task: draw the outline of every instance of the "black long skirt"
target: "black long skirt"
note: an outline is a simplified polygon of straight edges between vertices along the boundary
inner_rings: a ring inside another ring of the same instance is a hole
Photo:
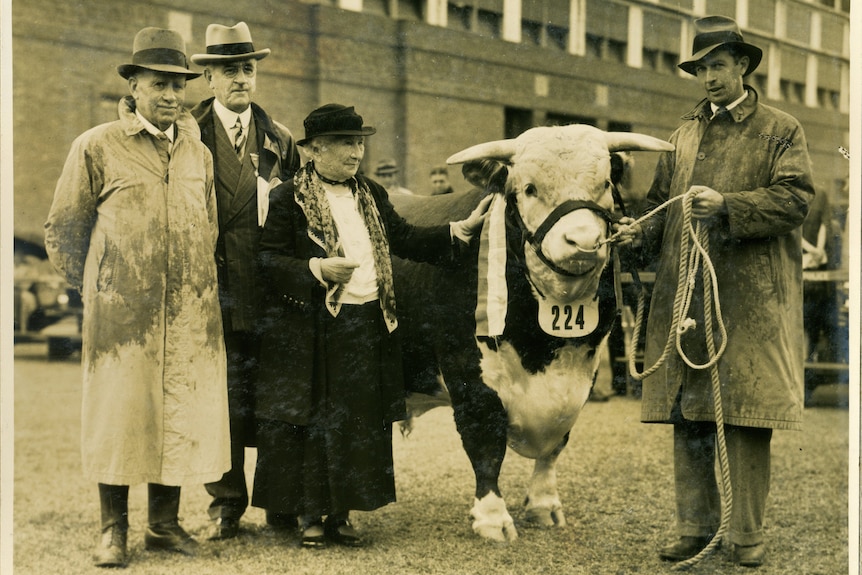
[[[318,338],[318,359],[314,379],[316,411],[309,426],[301,426],[274,420],[258,421],[258,454],[252,504],[270,511],[301,515],[325,515],[353,510],[370,511],[395,501],[395,489],[392,453],[392,423],[385,418],[383,374],[389,371],[382,366],[391,361],[400,361],[399,357],[392,357],[386,342],[387,332],[377,301],[362,305],[344,305],[336,318],[325,318]]]

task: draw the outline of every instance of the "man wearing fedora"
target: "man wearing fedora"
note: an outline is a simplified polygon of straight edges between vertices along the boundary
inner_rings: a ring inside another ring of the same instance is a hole
[[[82,460],[85,476],[98,484],[101,507],[101,532],[93,560],[100,567],[124,566],[127,562],[128,498],[130,484],[148,483],[148,527],[145,533],[145,548],[193,554],[197,543],[179,524],[180,485],[217,480],[230,466],[225,357],[214,254],[218,230],[211,155],[201,142],[197,122],[183,109],[186,81],[200,76],[187,68],[184,40],[176,31],[146,27],[135,36],[131,63],[119,66],[117,71],[126,80],[131,94],[119,102],[119,120],[90,129],[74,141],[62,172],[46,224],[45,243],[52,262],[82,294],[84,305],[83,338]]]
[[[690,313],[696,325],[680,336],[679,345],[693,363],[704,365],[714,356],[706,342],[704,308],[709,309],[715,333],[715,349],[727,345],[717,364],[732,500],[728,530],[722,542],[735,563],[753,568],[762,564],[765,556],[763,521],[770,480],[770,444],[774,429],[800,430],[803,408],[802,281],[800,228],[814,194],[807,145],[802,128],[796,118],[760,102],[758,94],[742,80],[754,71],[763,56],[759,48],[745,42],[735,21],[718,15],[696,20],[692,56],[678,67],[697,78],[707,96],[683,117],[684,123],[669,137],[676,149],[661,156],[648,197],[648,210],[682,194],[692,194],[690,216],[705,229],[716,282],[711,307],[706,304],[702,278],[696,283]],[[676,353],[669,355],[660,370],[643,381],[642,422],[673,423],[675,487],[678,537],[658,553],[663,560],[682,561],[697,555],[719,529],[722,503],[715,473],[717,431],[710,369],[693,369]],[[653,366],[663,354],[675,311],[676,288],[685,233],[683,204],[678,201],[638,227],[623,219],[628,238],[641,241],[647,260],[658,257],[657,275],[647,327],[645,366]],[[727,335],[719,334],[719,310]]]
[[[249,499],[244,470],[244,449],[254,446],[255,425],[253,403],[253,388],[258,370],[261,287],[257,275],[255,261],[261,230],[267,214],[269,189],[291,178],[299,166],[299,156],[291,133],[252,101],[256,88],[258,62],[270,54],[270,48],[255,50],[247,23],[241,22],[231,27],[211,23],[206,30],[206,53],[191,55],[192,62],[205,67],[203,73],[214,95],[195,106],[191,112],[200,127],[202,141],[213,154],[220,235],[215,250],[228,365],[228,391],[231,431],[231,468],[220,480],[206,485],[207,492],[213,497],[208,511],[214,522],[207,538],[214,540],[233,538],[238,534],[240,519],[247,507]],[[267,513],[267,523],[277,527],[290,527],[295,519]]]

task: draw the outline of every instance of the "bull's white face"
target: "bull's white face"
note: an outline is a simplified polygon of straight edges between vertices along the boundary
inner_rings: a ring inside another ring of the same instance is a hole
[[[609,212],[613,210],[610,176],[610,154],[600,131],[589,126],[567,126],[565,130],[558,128],[537,128],[524,133],[517,140],[516,152],[512,159],[506,190],[510,201],[515,200],[522,219],[529,230],[534,233],[556,207],[569,200],[591,201]],[[532,281],[542,293],[564,303],[593,297],[597,290],[600,276],[609,259],[609,244],[603,243],[610,232],[608,222],[591,209],[577,209],[560,218],[545,236],[541,244],[541,251],[559,270],[552,269],[541,260],[532,246],[524,245],[525,259]]]

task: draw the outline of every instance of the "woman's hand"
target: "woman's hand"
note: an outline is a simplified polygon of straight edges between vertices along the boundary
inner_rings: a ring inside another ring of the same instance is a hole
[[[493,198],[493,194],[488,194],[480,201],[471,213],[466,219],[455,222],[451,222],[450,227],[453,235],[468,244],[471,239],[481,227],[487,215],[488,209]]]
[[[343,284],[349,282],[354,270],[360,265],[353,260],[343,257],[332,257],[328,258],[324,258],[320,260],[320,267],[321,275],[326,282],[335,283]]]

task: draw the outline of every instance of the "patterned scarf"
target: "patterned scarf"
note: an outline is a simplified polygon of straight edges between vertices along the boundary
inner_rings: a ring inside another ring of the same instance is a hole
[[[396,311],[391,260],[388,240],[381,217],[370,191],[365,183],[354,177],[347,182],[357,202],[360,213],[370,237],[378,286],[378,296],[388,331],[392,333],[398,325]],[[312,241],[323,249],[328,257],[335,257],[344,255],[326,194],[312,161],[308,161],[294,176],[296,202],[303,211],[308,223],[307,234]],[[340,310],[345,284],[335,284],[328,286],[325,305],[333,317],[337,316]]]

